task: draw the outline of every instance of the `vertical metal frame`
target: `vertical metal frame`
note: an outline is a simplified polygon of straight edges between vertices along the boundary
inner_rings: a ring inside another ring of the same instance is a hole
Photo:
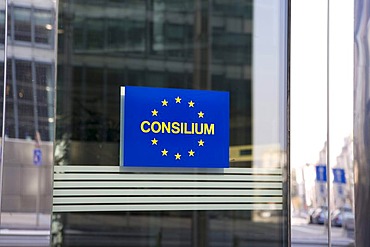
[[[287,219],[285,227],[284,227],[287,233],[287,241],[286,239],[287,246],[291,246],[291,202],[291,173],[290,144],[290,140],[291,110],[290,86],[291,86],[290,78],[291,44],[291,0],[287,0],[287,9],[286,26],[287,30],[286,45],[286,61],[287,59],[286,70],[286,95],[285,104],[287,108],[286,111],[286,127],[285,131],[286,141],[286,170],[287,168],[286,177],[287,183],[286,188],[288,193],[284,200],[284,196],[283,198],[287,211],[286,215]]]
[[[331,234],[331,207],[330,209],[331,201],[331,177],[330,154],[330,113],[330,72],[330,45],[329,47],[330,41],[330,0],[327,0],[327,55],[327,131],[327,153],[326,151],[327,158],[326,156],[327,162],[327,193],[328,215],[328,219],[327,217],[328,225],[327,223],[328,229],[328,247],[332,247]]]
[[[2,123],[2,130],[0,156],[0,226],[1,224],[2,202],[3,181],[4,159],[4,154],[5,136],[5,132],[6,100],[6,90],[7,68],[7,48],[8,44],[7,40],[8,32],[8,0],[5,0],[5,15],[4,44],[4,66],[3,71],[4,69],[3,78],[3,107],[2,112],[3,110]]]
[[[19,138],[19,117],[18,106],[18,102],[17,91],[18,93],[17,86],[16,69],[16,65],[15,58],[13,57],[11,58],[12,68],[12,76],[13,94],[13,105],[14,121],[15,125],[14,123],[15,138]]]
[[[38,111],[38,107],[37,101],[38,103],[37,92],[37,88],[36,90],[37,85],[36,80],[37,80],[36,75],[36,68],[35,61],[36,60],[32,59],[31,64],[32,81],[33,99],[33,106],[34,120],[34,124],[35,132],[34,134],[39,131]]]

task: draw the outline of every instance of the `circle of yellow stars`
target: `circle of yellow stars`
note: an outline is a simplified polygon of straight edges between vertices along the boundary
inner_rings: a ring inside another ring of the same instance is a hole
[[[169,103],[170,102],[166,99],[164,99],[161,101],[162,107],[167,107]],[[173,100],[175,100],[175,104],[181,104],[182,102],[182,98],[179,96],[178,96]],[[159,113],[160,112],[156,109],[153,109],[151,112],[153,117],[157,117]],[[194,108],[195,104],[196,103],[192,100],[188,101],[190,102],[187,102],[189,108]],[[168,150],[164,148],[165,149],[161,150],[161,155],[164,156],[168,156],[169,152]],[[190,157],[194,157],[196,153],[196,152],[191,149],[188,152],[188,156]],[[174,156],[175,160],[181,160],[182,155],[181,154],[177,152]],[[154,145],[158,145],[159,139],[158,141],[155,137],[151,140],[151,144]],[[205,141],[201,139],[198,142],[198,146],[201,147],[202,147],[205,145]],[[196,114],[198,114],[198,118],[204,118],[205,114],[203,111],[201,111]]]

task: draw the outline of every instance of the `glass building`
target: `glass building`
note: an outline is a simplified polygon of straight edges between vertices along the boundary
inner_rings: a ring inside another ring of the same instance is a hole
[[[1,163],[1,194],[0,198],[1,204],[1,228],[27,226],[25,228],[35,226],[44,228],[49,225],[50,203],[52,203],[52,155],[54,135],[55,66],[56,62],[55,50],[56,40],[56,7],[54,1],[9,1],[7,6],[5,1],[0,1],[0,31],[1,75],[6,81],[2,80],[1,107],[2,128]],[[34,160],[34,150],[40,150],[43,154],[41,160]],[[28,218],[25,222],[19,221],[22,217]],[[4,65],[6,65],[6,74],[4,74]],[[4,50],[6,55],[6,62],[4,58]],[[31,216],[34,212],[38,216]]]
[[[3,78],[0,93],[1,124],[0,173],[0,247],[16,242],[21,246],[110,246],[188,246],[199,247],[234,246],[294,246],[291,236],[294,207],[308,204],[297,200],[309,190],[300,187],[299,177],[314,172],[315,165],[325,164],[329,148],[325,142],[318,163],[300,170],[290,169],[290,36],[291,4],[289,0],[28,0],[2,0],[0,4],[0,74]],[[164,168],[120,166],[120,127],[123,120],[120,114],[121,86],[132,86],[228,92],[230,97],[229,108],[229,168]],[[366,144],[357,146],[349,137],[336,167],[345,167],[348,174],[354,166],[349,158],[354,148],[358,159],[355,164],[359,170],[366,170]],[[297,244],[328,243],[330,238],[342,240],[327,224],[322,226],[304,225],[303,230],[313,240]],[[330,181],[320,181],[316,177],[316,188],[312,189],[318,209],[331,211]],[[365,178],[352,174],[350,178],[357,181],[357,200],[368,192]],[[357,221],[357,239],[366,239],[367,220]],[[366,80],[359,76],[356,93],[365,99]],[[366,200],[356,205],[360,215],[366,215]],[[334,208],[352,199],[334,197]],[[366,18],[357,18],[356,31],[361,35],[363,22]],[[368,137],[358,130],[354,136],[361,142]],[[358,123],[357,130],[366,129],[366,117]],[[358,13],[367,2],[358,0],[356,4]],[[365,108],[358,102],[356,114],[361,115]],[[362,47],[364,40],[358,39],[357,46]]]
[[[94,243],[98,246],[118,246],[243,246],[253,241],[254,246],[284,246],[288,244],[287,200],[282,197],[288,183],[283,178],[283,171],[287,169],[286,157],[287,143],[286,121],[287,55],[287,2],[231,1],[59,1],[58,58],[56,120],[56,155],[54,183],[53,218],[63,230],[54,233],[53,240],[56,247],[61,241],[62,246],[89,246]],[[230,168],[220,171],[216,169],[131,169],[119,168],[120,85],[226,91],[230,93]],[[115,176],[118,180],[113,184],[109,183]],[[267,238],[264,233],[267,229],[271,233]]]
[[[35,132],[39,132],[41,139],[45,141],[52,141],[54,137],[53,130],[53,114],[54,110],[53,103],[54,99],[55,51],[54,47],[55,41],[55,29],[54,25],[55,17],[55,8],[51,2],[37,5],[25,4],[20,4],[15,1],[9,5],[8,20],[8,50],[7,54],[8,58],[6,94],[7,98],[7,111],[5,127],[5,135],[10,138],[23,139],[29,139],[34,137]],[[4,26],[5,12],[3,9],[0,13],[2,38],[0,41],[4,47]]]

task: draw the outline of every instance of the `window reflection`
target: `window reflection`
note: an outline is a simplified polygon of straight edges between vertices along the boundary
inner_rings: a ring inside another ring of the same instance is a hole
[[[52,65],[50,64],[38,63],[33,61],[29,61],[13,59],[8,59],[8,71],[7,75],[8,79],[7,91],[7,105],[6,136],[12,138],[19,138],[23,139],[34,138],[35,128],[35,121],[37,121],[42,140],[47,141],[52,141],[52,136],[51,127],[48,120],[49,118],[53,118],[53,93],[47,92],[46,87],[52,89],[53,82],[52,73]],[[32,67],[35,67],[34,74]],[[36,83],[32,82],[36,79]],[[36,102],[34,97],[38,100]]]
[[[5,12],[0,10],[0,44],[4,44],[5,30]]]
[[[92,166],[114,166],[118,164],[119,154],[119,87],[124,85],[230,91],[230,155],[232,168],[270,168],[285,169],[284,157],[285,146],[273,137],[281,135],[285,137],[285,133],[275,133],[274,130],[284,129],[285,111],[278,108],[286,103],[280,101],[280,93],[285,94],[285,78],[273,64],[266,69],[277,74],[275,79],[263,81],[270,86],[273,95],[267,103],[254,99],[253,88],[262,88],[252,76],[254,39],[254,1],[190,1],[157,0],[149,1],[77,0],[72,2],[60,1],[58,68],[58,91],[56,131],[57,169],[75,165]],[[68,234],[76,229],[86,232],[93,230],[101,232],[103,243],[107,233],[118,232],[119,237],[108,241],[119,246],[129,245],[127,240],[135,246],[204,246],[241,246],[253,243],[271,246],[281,246],[285,244],[282,234],[285,228],[284,203],[263,203],[267,210],[214,210],[202,211],[183,210],[158,211],[159,203],[153,203],[153,211],[81,212],[55,212],[54,217],[58,223],[63,224],[67,234],[63,235],[65,246],[82,241],[78,234]],[[272,134],[258,133],[265,137],[261,147],[253,143],[254,127],[253,106],[255,102],[270,109],[258,114],[270,114],[274,120],[266,124]],[[283,68],[286,61],[275,54],[281,53],[286,44],[282,42],[271,46],[280,51],[271,54],[272,60],[281,62]],[[277,18],[271,28],[280,27],[262,38],[269,39],[271,33],[279,33],[286,23]],[[277,16],[283,12],[285,17],[286,6],[282,3],[277,10],[275,5],[266,7]],[[274,188],[267,192],[269,198],[275,199],[282,195],[284,189]],[[88,241],[94,241],[95,236],[89,235]],[[286,39],[283,33],[277,40]],[[266,238],[265,231],[272,233]],[[159,195],[148,195],[160,198]]]
[[[17,42],[22,42],[22,46],[25,46],[33,44],[40,46],[45,46],[49,47],[49,49],[53,48],[54,37],[54,17],[55,19],[54,11],[49,9],[33,8],[20,7],[16,5],[10,5],[8,9],[9,13],[8,18],[8,38],[10,38],[10,41]],[[2,25],[0,27],[0,33],[3,33],[0,39],[0,43],[4,44],[4,20],[5,12],[0,10],[0,25],[2,21]]]
[[[46,11],[36,10],[33,14],[34,26],[35,38],[35,42],[37,43],[48,44],[52,44],[53,36],[53,31],[52,33],[53,27],[53,17],[51,12],[50,11]]]
[[[5,143],[0,149],[3,156],[1,163],[3,173],[0,180],[2,184],[1,199],[1,229],[27,229],[31,230],[43,229],[47,230],[50,226],[49,219],[51,210],[52,180],[52,161],[54,130],[53,119],[54,121],[54,79],[55,71],[54,66],[56,62],[54,46],[56,1],[50,0],[37,1],[26,0],[22,1],[8,1],[8,16],[5,18],[5,2],[0,6],[0,49],[4,51],[7,48],[7,77],[5,88],[6,103],[4,112],[5,118],[4,127],[6,136],[1,140]],[[41,152],[40,160],[36,164],[33,156],[36,148]],[[16,237],[12,243],[17,245],[24,240],[21,235]],[[5,37],[5,19],[8,18],[8,35]],[[5,63],[0,62],[1,74]],[[41,245],[48,245],[46,237]],[[7,37],[7,47],[3,47],[6,39]],[[5,237],[5,245],[9,245]],[[2,234],[0,239],[4,241]],[[4,99],[2,94],[1,103]]]
[[[14,24],[14,39],[18,41],[32,42],[31,41],[31,13],[30,9],[22,8],[18,7],[14,7],[14,20],[13,18]]]

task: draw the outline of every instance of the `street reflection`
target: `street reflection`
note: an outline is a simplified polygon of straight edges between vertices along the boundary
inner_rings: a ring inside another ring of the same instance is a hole
[[[306,243],[319,244],[328,242],[328,233],[329,215],[328,205],[330,204],[332,242],[350,244],[354,242],[354,190],[353,167],[353,138],[350,136],[344,139],[342,151],[337,157],[336,163],[330,171],[329,172],[326,164],[327,150],[326,142],[320,152],[318,152],[318,161],[313,164],[307,163],[300,167],[292,167],[292,242],[297,244],[302,243]],[[327,183],[331,183],[331,199],[329,203],[328,197]],[[331,181],[328,181],[328,173],[331,172]]]

